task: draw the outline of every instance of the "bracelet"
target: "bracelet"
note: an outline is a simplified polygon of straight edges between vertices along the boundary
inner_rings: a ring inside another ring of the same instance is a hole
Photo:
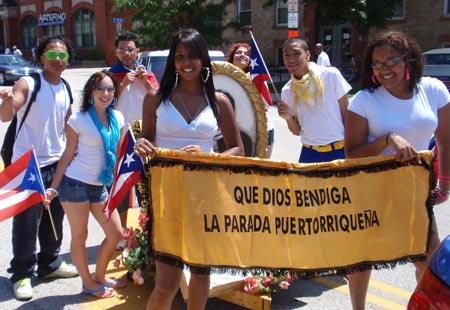
[[[389,138],[391,134],[391,132],[387,133],[386,136],[385,141],[387,146],[389,146]]]
[[[48,191],[52,192],[57,196],[55,196],[56,198],[59,194],[57,190],[53,188],[50,187],[45,190]]]
[[[444,181],[450,181],[450,176],[440,175],[439,175],[438,179]]]
[[[450,190],[446,190],[442,189],[439,185],[437,188],[437,189],[440,194],[441,192],[441,194],[446,196],[446,197],[450,196]]]

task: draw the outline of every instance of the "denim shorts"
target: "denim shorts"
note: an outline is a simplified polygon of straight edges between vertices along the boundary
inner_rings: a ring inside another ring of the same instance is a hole
[[[106,200],[108,196],[106,186],[102,185],[93,185],[89,184],[64,176],[62,181],[59,187],[59,197],[61,202],[71,202],[76,203],[90,201],[88,202],[95,203],[102,202]]]

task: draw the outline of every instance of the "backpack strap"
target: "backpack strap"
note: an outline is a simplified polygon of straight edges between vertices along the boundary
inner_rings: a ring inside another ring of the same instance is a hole
[[[30,99],[27,105],[26,109],[22,118],[19,126],[16,132],[15,138],[18,134],[30,110],[31,106],[36,99],[37,93],[40,89],[41,86],[40,75],[39,73],[33,73],[29,75],[32,77],[34,81],[34,88],[31,94]]]
[[[61,79],[66,87],[67,88],[70,101],[71,106],[73,104],[73,100],[72,91],[70,85],[65,79],[61,77]]]

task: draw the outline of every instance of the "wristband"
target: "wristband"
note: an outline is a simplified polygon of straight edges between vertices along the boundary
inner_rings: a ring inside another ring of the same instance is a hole
[[[56,198],[59,194],[57,190],[53,188],[49,187],[51,188],[47,188],[46,191],[54,192],[53,193],[57,196],[55,196]]]

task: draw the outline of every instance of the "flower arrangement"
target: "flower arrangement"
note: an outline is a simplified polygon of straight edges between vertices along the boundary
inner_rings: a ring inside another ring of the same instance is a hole
[[[153,280],[152,274],[155,270],[155,266],[153,253],[148,248],[149,233],[147,223],[150,221],[146,211],[141,211],[138,219],[140,228],[136,229],[132,227],[127,228],[123,236],[127,243],[127,245],[123,250],[121,259],[117,259],[114,263],[115,267],[119,267],[121,263],[128,268],[128,272],[127,277],[136,284],[142,285],[146,280],[144,279]]]
[[[270,293],[274,293],[280,290],[287,290],[289,287],[293,279],[291,275],[288,271],[277,271],[273,272],[258,272],[251,276],[247,277],[244,281],[244,286],[243,290],[249,294]]]

